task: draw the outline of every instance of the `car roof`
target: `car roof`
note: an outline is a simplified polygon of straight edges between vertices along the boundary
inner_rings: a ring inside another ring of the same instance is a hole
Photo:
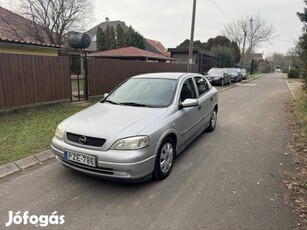
[[[172,79],[177,80],[184,77],[188,76],[192,76],[199,75],[197,76],[201,75],[197,73],[193,73],[177,72],[161,72],[159,73],[152,73],[142,74],[131,77],[132,79],[143,78],[150,78],[167,79]]]

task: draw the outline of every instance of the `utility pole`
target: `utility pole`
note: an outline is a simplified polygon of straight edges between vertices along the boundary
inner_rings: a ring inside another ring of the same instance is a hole
[[[192,59],[193,49],[194,33],[195,22],[196,6],[196,0],[193,0],[193,4],[192,21],[191,27],[190,42],[189,46],[188,63],[187,72],[191,72],[192,66]]]
[[[240,63],[241,68],[243,68],[244,60],[245,50],[245,46],[247,34],[246,28],[244,31],[244,36],[243,45],[241,59],[241,65]]]

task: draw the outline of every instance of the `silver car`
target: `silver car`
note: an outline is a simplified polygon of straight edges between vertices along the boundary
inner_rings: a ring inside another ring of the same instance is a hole
[[[200,134],[205,130],[212,131],[216,128],[218,105],[218,98],[217,91],[203,75],[190,73],[154,73],[140,75],[130,78],[116,88],[101,101],[90,107],[66,119],[58,125],[51,146],[56,158],[65,166],[86,173],[112,179],[130,179],[141,180],[153,177],[158,180],[164,179],[170,174],[175,156],[179,154],[185,148]]]

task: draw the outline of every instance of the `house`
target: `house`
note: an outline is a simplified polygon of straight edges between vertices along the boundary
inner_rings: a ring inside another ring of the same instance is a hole
[[[154,40],[150,40],[152,39],[145,38],[145,50],[149,51],[154,53],[161,54],[167,57],[170,57],[170,53],[167,50],[162,44],[161,42]]]
[[[113,21],[112,21],[107,17],[104,22],[103,22],[92,28],[86,32],[85,33],[89,36],[91,40],[91,44],[88,49],[92,51],[93,51],[97,50],[96,43],[96,36],[98,27],[99,27],[105,31],[107,27],[108,26],[113,27],[116,34],[116,28],[118,24],[122,27],[124,31],[128,30],[128,26],[122,21],[117,20]],[[154,40],[146,38],[145,39],[145,50],[151,52],[169,57],[170,55],[166,48],[163,46],[161,42]]]
[[[37,40],[33,34],[33,30],[30,29],[33,24],[33,22],[17,14],[2,7],[0,7],[0,52],[5,53],[22,54],[37,55],[54,56],[58,56],[59,51],[62,49],[60,46],[49,44],[42,43],[38,40]],[[43,28],[39,33],[44,34]]]
[[[144,50],[134,47],[130,46],[130,47],[121,48],[112,50],[104,51],[94,53],[87,55],[90,57],[100,58],[111,59],[132,60],[144,61],[151,62],[164,62],[171,61],[174,59],[165,56]]]
[[[128,29],[127,25],[123,22],[118,20],[114,21],[110,21],[109,18],[106,18],[105,21],[97,25],[89,30],[85,32],[90,38],[91,40],[91,45],[87,48],[90,50],[97,50],[96,45],[96,36],[98,27],[99,27],[105,31],[107,27],[108,26],[112,26],[115,31],[118,24],[124,29],[124,31]]]
[[[59,55],[59,51],[63,49],[61,47],[56,45],[48,44],[33,42],[24,41],[8,39],[4,39],[0,38],[0,53],[22,54],[32,55],[53,56],[57,56]]]
[[[203,74],[205,73],[212,67],[213,57],[210,52],[197,48],[193,48],[192,57],[192,64],[194,64],[198,65],[198,72]],[[181,47],[178,48],[169,48],[168,51],[170,52],[170,56],[173,60],[174,59],[173,63],[179,63],[188,64],[189,62],[188,60],[189,48]]]
[[[247,60],[249,61],[254,60],[264,60],[264,53],[249,53],[245,56],[247,56]]]

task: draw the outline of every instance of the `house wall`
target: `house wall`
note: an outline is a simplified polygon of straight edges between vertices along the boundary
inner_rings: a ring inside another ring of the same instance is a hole
[[[19,46],[14,45],[0,44],[0,53],[20,54],[36,55],[49,56],[58,56],[58,51],[54,49],[39,48],[33,47],[29,47],[21,45]]]
[[[188,63],[188,53],[171,53],[171,58],[175,59],[176,60],[172,62],[176,63]],[[192,58],[192,63],[195,64],[197,59],[197,55],[199,54],[193,53]]]

